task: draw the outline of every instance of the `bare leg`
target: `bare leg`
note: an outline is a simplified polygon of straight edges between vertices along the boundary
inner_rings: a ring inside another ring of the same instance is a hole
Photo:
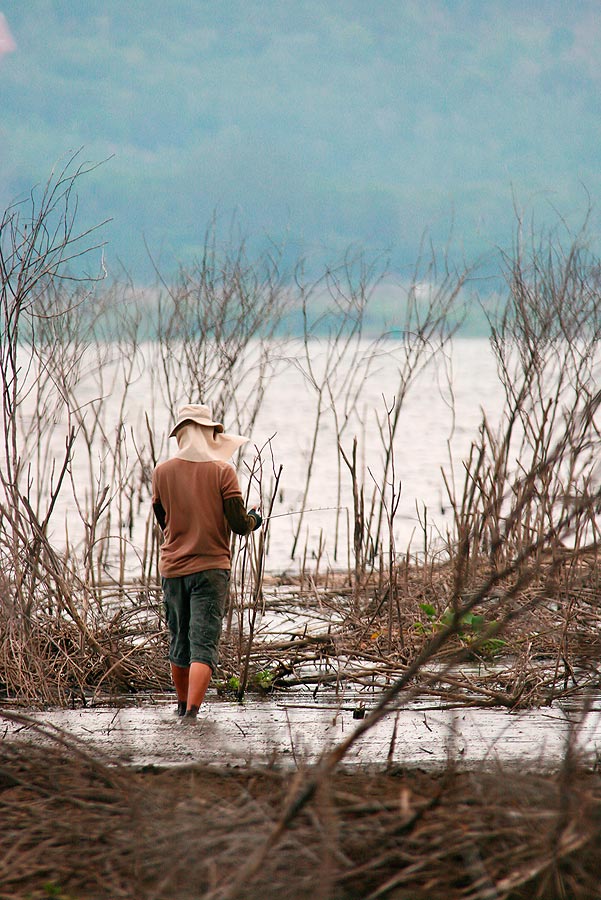
[[[176,691],[178,702],[182,702],[187,700],[189,685],[189,680],[190,668],[178,666],[171,662],[171,670],[172,680]]]
[[[198,709],[202,703],[212,675],[212,670],[210,666],[204,663],[196,662],[192,662],[189,671],[189,682],[187,700],[187,710]]]

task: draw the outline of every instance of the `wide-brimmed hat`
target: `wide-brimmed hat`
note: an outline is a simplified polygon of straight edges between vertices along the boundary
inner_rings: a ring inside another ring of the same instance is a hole
[[[199,404],[187,404],[179,409],[177,422],[171,432],[170,437],[176,436],[178,443],[178,450],[174,457],[192,462],[223,461],[229,461],[237,450],[243,445],[249,441],[248,437],[235,434],[226,434],[222,424],[213,420],[208,406]]]
[[[181,407],[178,412],[178,419],[168,437],[174,437],[178,429],[185,423],[190,421],[203,426],[212,427],[219,433],[224,433],[224,427],[220,422],[213,421],[209,407],[202,404],[188,404]]]

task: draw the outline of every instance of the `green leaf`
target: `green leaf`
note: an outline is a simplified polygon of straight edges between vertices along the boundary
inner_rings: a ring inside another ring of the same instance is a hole
[[[421,610],[426,613],[429,618],[433,618],[436,616],[437,612],[433,605],[429,603],[425,602],[420,604]]]

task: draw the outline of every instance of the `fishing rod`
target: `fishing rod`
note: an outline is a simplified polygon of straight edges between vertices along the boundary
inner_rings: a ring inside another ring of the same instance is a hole
[[[329,506],[327,507],[309,508],[307,509],[287,512],[285,513],[275,514],[265,517],[262,521],[266,521],[277,518],[295,515],[300,515],[306,513],[318,511],[335,511],[346,510],[349,508],[345,506]]]

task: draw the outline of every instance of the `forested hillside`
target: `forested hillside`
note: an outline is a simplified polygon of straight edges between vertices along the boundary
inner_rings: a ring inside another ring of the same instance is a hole
[[[543,222],[552,205],[568,217],[586,208],[588,190],[594,205],[601,180],[599,128],[601,66],[597,50],[601,28],[596,2],[480,2],[476,0],[364,3],[360,0],[278,0],[209,2],[5,0],[1,6],[17,48],[0,56],[0,199],[4,206],[47,177],[55,161],[81,146],[84,160],[108,161],[89,178],[81,207],[89,222],[113,218],[106,230],[108,263],[115,269],[120,261],[137,279],[151,274],[144,242],[165,265],[198,252],[207,223],[215,211],[225,231],[232,222],[255,241],[286,243],[290,251],[338,253],[351,243],[389,251],[400,266],[412,263],[425,229],[441,247],[452,233],[458,252],[473,258],[511,240],[515,202]]]

